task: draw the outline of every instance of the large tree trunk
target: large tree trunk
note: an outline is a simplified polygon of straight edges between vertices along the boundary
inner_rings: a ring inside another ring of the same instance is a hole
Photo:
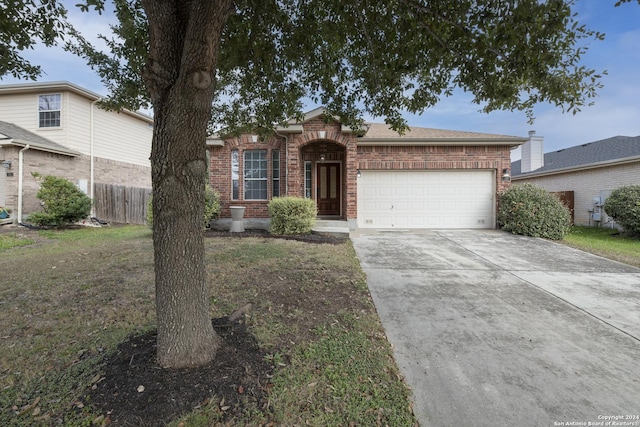
[[[151,159],[153,191],[153,230],[157,320],[158,326],[157,359],[160,366],[173,368],[200,366],[213,360],[220,341],[212,327],[209,309],[210,287],[207,281],[204,260],[204,183],[208,180],[205,150],[206,130],[215,88],[215,70],[220,41],[225,22],[231,12],[230,1],[198,0],[189,1],[144,0],[143,5],[149,21],[150,41],[149,56],[144,77],[152,99],[155,120]]]

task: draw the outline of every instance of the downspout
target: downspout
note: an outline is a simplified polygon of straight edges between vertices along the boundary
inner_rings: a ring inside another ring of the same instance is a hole
[[[23,175],[24,169],[23,165],[24,161],[24,152],[30,148],[30,144],[26,144],[24,148],[19,151],[18,162],[18,216],[17,218],[18,224],[22,224],[22,217],[23,195]]]
[[[94,137],[94,107],[100,99],[99,99],[92,102],[90,106],[90,185],[90,190],[91,208],[91,212],[90,216],[93,217],[95,216],[94,198]]]
[[[283,138],[284,138],[285,142],[285,196],[289,196],[289,189],[288,172],[289,174],[288,165],[288,136],[280,134],[275,129],[275,134]]]

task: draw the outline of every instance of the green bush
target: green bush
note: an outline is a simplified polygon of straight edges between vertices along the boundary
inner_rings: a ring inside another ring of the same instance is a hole
[[[41,179],[41,186],[36,195],[43,203],[43,211],[30,214],[28,218],[29,222],[41,226],[59,226],[71,224],[86,218],[90,213],[92,200],[71,182],[66,179],[49,175]]]
[[[500,227],[515,234],[546,238],[554,240],[561,240],[571,230],[571,215],[569,209],[560,201],[558,197],[539,187],[529,183],[514,185],[501,194],[498,221]]]
[[[606,213],[611,217],[619,224],[623,227],[625,232],[631,235],[640,235],[640,185],[630,185],[615,189],[607,199],[603,207]]]
[[[317,208],[314,201],[310,199],[291,197],[279,197],[271,200],[268,206],[271,222],[270,233],[278,235],[283,235],[306,234],[310,233],[315,222],[317,212]]]
[[[218,192],[214,190],[208,183],[205,187],[205,228],[209,228],[211,220],[218,218],[221,209],[220,196]]]
[[[147,202],[146,221],[147,226],[151,229],[153,228],[153,200],[152,195],[151,193]]]
[[[205,209],[204,216],[205,228],[208,228],[212,219],[218,218],[221,209],[220,196],[218,192],[214,190],[208,183],[205,187]],[[150,195],[147,205],[146,223],[149,228],[153,228],[153,220],[152,197]]]

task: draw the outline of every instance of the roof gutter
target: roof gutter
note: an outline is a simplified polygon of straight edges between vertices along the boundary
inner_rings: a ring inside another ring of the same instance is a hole
[[[473,138],[405,138],[392,137],[388,138],[368,138],[358,138],[358,146],[382,146],[386,145],[403,146],[459,146],[478,145],[519,146],[528,141],[524,138],[507,138],[501,139]]]
[[[562,168],[539,172],[533,172],[521,174],[512,177],[513,181],[521,180],[530,178],[534,178],[572,172],[593,169],[606,166],[614,166],[637,162],[640,161],[640,156],[635,156],[633,157],[599,162],[578,166],[568,167]]]
[[[65,155],[73,157],[77,157],[81,155],[81,153],[72,150],[58,149],[32,142],[28,142],[14,139],[4,141],[0,141],[0,146],[5,145],[13,145],[23,147],[30,147],[31,149],[35,149],[52,153],[57,154]]]

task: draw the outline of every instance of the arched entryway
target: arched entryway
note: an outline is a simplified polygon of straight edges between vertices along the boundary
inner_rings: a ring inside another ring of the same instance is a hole
[[[318,206],[318,217],[331,219],[344,218],[346,202],[346,172],[345,164],[346,154],[345,147],[331,141],[322,140],[311,142],[299,149],[304,166],[303,172],[304,193],[305,197],[312,198]]]

